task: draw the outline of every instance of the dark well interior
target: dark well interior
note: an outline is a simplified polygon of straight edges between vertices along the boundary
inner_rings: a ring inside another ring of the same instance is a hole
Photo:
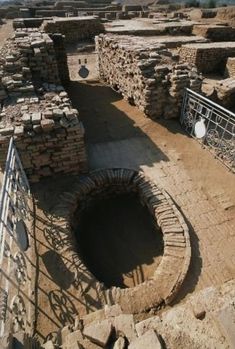
[[[85,264],[98,280],[104,283],[106,287],[116,286],[123,288],[135,286],[152,277],[159,263],[163,252],[163,242],[162,235],[155,223],[147,207],[142,205],[139,199],[138,194],[129,192],[109,195],[108,197],[97,195],[79,214],[77,220],[75,215],[75,231],[79,252]]]

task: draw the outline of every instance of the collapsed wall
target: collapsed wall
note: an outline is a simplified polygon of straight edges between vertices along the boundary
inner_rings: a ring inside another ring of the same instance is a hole
[[[147,115],[153,118],[163,117],[168,118],[173,118],[178,116],[181,105],[185,87],[188,87],[199,92],[201,88],[201,80],[195,68],[188,64],[177,64],[177,55],[167,49],[165,44],[160,44],[158,39],[142,37],[107,35],[100,34],[96,39],[96,49],[98,53],[99,69],[100,77],[103,81],[122,94],[125,99],[134,104]]]
[[[84,17],[79,17],[59,18],[55,18],[51,20],[44,22],[42,26],[43,30],[48,33],[60,33],[64,35],[66,43],[72,43],[83,40],[90,40],[94,38],[94,36],[104,31],[103,25],[100,21],[100,19],[92,16],[88,16]]]
[[[14,137],[15,143],[19,151],[24,168],[31,181],[36,181],[43,177],[59,172],[64,173],[78,173],[86,170],[86,159],[84,141],[84,129],[78,118],[78,111],[72,108],[71,102],[61,83],[61,76],[67,81],[68,68],[63,45],[63,38],[58,34],[54,37],[36,29],[16,30],[14,37],[8,40],[0,54],[1,63],[0,96],[1,104],[0,138],[1,164],[3,166],[10,137]]]
[[[187,62],[191,64],[195,64],[198,70],[203,73],[224,72],[225,67],[226,63],[228,57],[235,57],[235,42],[218,42],[214,43],[196,43],[183,45],[180,50],[180,62]]]

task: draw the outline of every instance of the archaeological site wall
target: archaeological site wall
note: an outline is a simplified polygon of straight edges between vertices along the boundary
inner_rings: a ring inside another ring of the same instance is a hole
[[[210,40],[211,41],[217,42],[226,41],[235,41],[235,28],[230,26],[214,25],[194,25],[193,30],[193,34],[196,35],[204,37]]]
[[[44,20],[43,18],[21,18],[17,19],[14,19],[13,22],[13,27],[14,29],[21,28],[39,28],[42,24]]]
[[[61,18],[56,18],[45,22],[42,27],[44,31],[48,33],[60,33],[64,35],[66,43],[73,43],[82,40],[88,40],[92,39],[96,35],[103,32],[104,28],[100,21],[100,19],[95,17],[90,17],[72,17],[63,19]]]
[[[78,111],[72,107],[70,100],[61,83],[68,81],[68,70],[65,52],[63,44],[63,38],[60,34],[50,36],[44,32],[37,29],[15,30],[14,38],[8,40],[1,52],[1,74],[0,97],[2,103],[0,129],[0,141],[1,165],[4,165],[9,139],[13,136],[26,172],[31,181],[37,181],[42,177],[51,175],[55,173],[77,173],[86,171],[86,158],[84,142],[84,129],[78,118]]]
[[[180,61],[195,64],[198,70],[203,73],[224,72],[225,67],[226,63],[228,57],[235,57],[235,42],[217,42],[215,43],[205,43],[199,44],[201,43],[189,44],[183,45],[180,50]]]
[[[175,118],[179,116],[179,112],[181,105],[185,87],[189,87],[194,90],[200,91],[201,85],[201,80],[195,68],[190,64],[178,64],[178,57],[174,53],[167,49],[165,44],[159,43],[158,39],[142,37],[107,35],[100,34],[96,39],[96,49],[98,53],[99,67],[100,77],[103,81],[122,94],[125,99],[134,104],[147,115],[153,118],[163,117],[166,118]]]

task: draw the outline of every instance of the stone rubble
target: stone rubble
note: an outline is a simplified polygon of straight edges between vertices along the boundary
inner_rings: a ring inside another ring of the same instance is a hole
[[[215,86],[214,89],[216,93],[216,96],[219,102],[219,103],[228,108],[234,107],[235,103],[235,99],[234,101],[235,95],[235,80],[232,76],[232,78],[228,78],[223,80],[218,81]]]
[[[144,335],[132,342],[131,343],[128,348],[129,349],[141,349],[145,348],[158,349],[162,349],[162,346],[159,340],[157,333],[153,330],[149,330],[149,331],[144,334]]]
[[[84,328],[83,335],[96,344],[97,344],[102,347],[106,346],[110,338],[113,329],[112,325],[108,319],[104,320],[96,323],[94,323]]]
[[[151,41],[151,46],[146,38],[126,36],[104,35],[100,34],[96,39],[96,48],[98,55],[100,77],[103,81],[122,94],[124,98],[135,105],[148,116],[154,118],[164,117],[165,118],[178,118],[181,106],[185,87],[188,87],[200,93],[201,87],[201,80],[195,68],[189,64],[177,64],[178,57],[174,53],[167,49],[165,45],[158,42]]]
[[[194,25],[193,30],[193,34],[196,35],[202,36],[210,40],[215,42],[224,41],[235,41],[235,28],[230,26],[216,25],[209,24],[209,25],[204,24],[202,25]]]
[[[107,314],[103,311],[102,316],[100,311],[93,313],[93,319],[98,319],[87,323],[87,318],[90,314],[75,319],[75,324],[63,327],[58,333],[54,333],[53,339],[48,340],[42,346],[35,338],[29,338],[20,332],[15,335],[23,344],[25,349],[98,349],[102,348],[109,349],[174,349],[197,348],[212,349],[210,348],[230,349],[234,348],[235,340],[234,334],[235,312],[234,304],[235,290],[234,279],[220,286],[207,288],[191,296],[185,302],[163,312],[159,315],[150,317],[146,313],[146,319],[139,322],[135,320],[134,325],[136,336],[132,340],[128,339],[129,325],[123,327],[121,334],[115,326],[117,316],[108,316],[116,311],[118,306],[106,306]],[[3,349],[14,349],[12,336],[9,336],[1,342],[4,344]],[[120,307],[121,316],[129,316],[132,314],[125,314]],[[203,316],[197,315],[203,312]]]

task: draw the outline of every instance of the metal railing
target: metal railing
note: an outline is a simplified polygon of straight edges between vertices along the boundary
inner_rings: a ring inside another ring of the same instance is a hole
[[[235,170],[235,114],[210,100],[207,98],[189,89],[186,89],[181,112],[181,123],[184,129],[193,137],[197,139],[205,146],[221,161],[234,172]]]
[[[0,286],[1,290],[0,309],[0,337],[4,336],[4,329],[7,318],[7,313],[10,308],[11,298],[9,301],[9,279],[13,268],[16,268],[17,261],[11,252],[14,244],[14,253],[21,250],[21,248],[17,247],[16,224],[20,219],[24,221],[27,217],[29,211],[28,200],[30,193],[30,189],[28,181],[24,171],[17,151],[12,138],[10,140],[7,156],[3,180],[0,197],[0,275]]]

